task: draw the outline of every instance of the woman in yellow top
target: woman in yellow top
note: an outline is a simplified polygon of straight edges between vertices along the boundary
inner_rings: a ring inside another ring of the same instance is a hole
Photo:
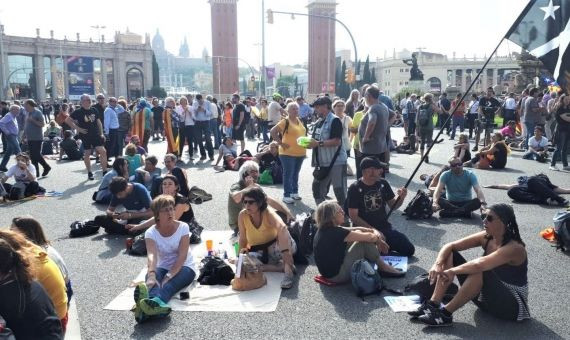
[[[269,143],[268,128],[268,104],[267,99],[261,99],[260,102],[261,106],[260,110],[259,123],[258,121],[259,128],[263,137],[263,142],[267,144]]]
[[[297,144],[297,138],[305,136],[306,130],[302,122],[299,118],[299,107],[296,102],[292,102],[287,105],[286,110],[288,114],[287,118],[282,120],[271,129],[271,138],[279,143],[279,155],[283,169],[283,175],[284,193],[283,202],[291,204],[296,200],[300,200],[301,198],[298,193],[298,183],[299,173],[306,154],[306,149]]]
[[[291,288],[296,270],[293,261],[293,256],[296,251],[296,245],[283,221],[272,208],[268,207],[267,196],[260,187],[251,187],[244,192],[242,196],[242,201],[244,208],[240,213],[238,217],[239,237],[239,243],[240,249],[246,249],[252,252],[256,252],[262,255],[261,259],[264,264],[263,271],[284,272],[285,276],[280,286],[285,289]]]
[[[359,164],[363,157],[360,151],[359,139],[358,134],[358,129],[365,114],[367,109],[363,107],[362,110],[355,112],[352,121],[351,127],[349,130],[352,135],[352,146],[354,150],[356,170],[357,179],[362,177],[362,175]]]

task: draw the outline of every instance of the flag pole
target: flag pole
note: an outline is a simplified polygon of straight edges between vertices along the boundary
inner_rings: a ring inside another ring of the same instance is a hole
[[[407,188],[418,171],[422,164],[425,160],[435,144],[444,131],[444,126],[451,120],[459,105],[455,105],[455,106],[450,115],[443,124],[435,138],[433,139],[426,152],[423,156],[404,186],[404,188]],[[467,89],[463,94],[459,102],[460,103],[465,99],[479,78],[482,73],[486,68],[492,58],[496,53],[508,34],[503,36],[491,54],[485,62],[480,70],[472,81],[470,85]],[[386,217],[387,220],[392,213],[394,209],[394,207],[398,205],[401,199],[399,195],[396,200],[390,209]]]

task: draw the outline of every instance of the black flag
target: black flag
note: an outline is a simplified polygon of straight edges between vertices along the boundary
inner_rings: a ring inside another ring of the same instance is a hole
[[[531,0],[517,19],[505,37],[510,40],[519,45],[541,60],[545,67],[552,73],[558,84],[567,90],[570,85],[570,51],[567,50],[570,43],[570,0]]]

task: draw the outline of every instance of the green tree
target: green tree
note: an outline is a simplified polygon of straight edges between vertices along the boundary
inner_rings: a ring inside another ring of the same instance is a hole
[[[291,97],[290,91],[290,87],[294,86],[295,82],[295,77],[291,76],[280,76],[277,80],[276,85],[276,89],[282,96],[287,97]]]
[[[158,88],[160,85],[160,78],[159,69],[154,52],[152,54],[152,81],[153,87],[157,86]]]
[[[401,99],[405,98],[405,95],[406,93],[415,94],[419,97],[424,96],[422,95],[426,92],[424,90],[415,88],[407,87],[402,87],[399,92],[395,94],[392,98],[397,100],[398,98]]]
[[[345,81],[346,71],[347,70],[346,63],[347,62],[343,61],[340,70],[341,80],[339,84],[336,89],[336,93],[339,97],[344,98],[348,98],[349,96],[350,89],[350,85]]]
[[[370,79],[371,81],[370,67],[369,56],[367,56],[364,66],[362,80],[363,84],[369,84],[371,83]]]
[[[163,88],[159,86],[153,85],[151,89],[149,91],[149,95],[153,97],[162,98],[166,98],[167,94],[166,90]]]
[[[376,83],[377,81],[376,77],[375,68],[373,67],[371,71],[370,81],[371,85],[372,83]]]

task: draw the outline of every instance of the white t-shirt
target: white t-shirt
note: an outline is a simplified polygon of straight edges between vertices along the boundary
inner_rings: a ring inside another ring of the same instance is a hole
[[[174,234],[169,237],[163,237],[159,232],[154,225],[145,232],[145,238],[152,239],[156,244],[158,252],[158,262],[157,267],[169,270],[171,269],[177,260],[180,241],[184,235],[190,235],[189,225],[180,221],[178,227]],[[194,263],[190,250],[189,249],[186,260],[183,265],[192,269],[195,270]]]
[[[182,123],[183,121],[185,126],[190,126],[195,125],[194,119],[194,115],[192,111],[192,108],[189,104],[186,108],[186,110],[180,105],[175,108],[176,112],[179,116]]]
[[[407,110],[406,106],[408,99],[409,98],[404,98],[400,101],[399,105],[402,111],[402,114],[408,114],[408,110]]]
[[[510,97],[506,99],[505,104],[505,109],[512,110],[516,109],[516,102],[514,98],[510,98]]]
[[[268,109],[268,120],[270,123],[270,125],[277,125],[281,119],[281,111],[282,107],[277,101],[273,101],[269,104]]]
[[[540,140],[537,140],[535,136],[532,136],[529,140],[529,146],[535,149],[542,148],[546,148],[548,145],[548,138],[547,138],[543,136],[542,137]]]
[[[217,119],[219,115],[218,113],[218,109],[216,104],[212,102],[210,102],[210,110],[212,115],[211,119]]]
[[[8,179],[9,178],[13,175],[16,182],[29,183],[30,181],[26,179],[27,175],[25,170],[20,169],[18,165],[13,165],[13,166],[9,168],[5,175]],[[27,167],[28,171],[32,174],[36,174],[36,169],[34,165],[30,163]]]

